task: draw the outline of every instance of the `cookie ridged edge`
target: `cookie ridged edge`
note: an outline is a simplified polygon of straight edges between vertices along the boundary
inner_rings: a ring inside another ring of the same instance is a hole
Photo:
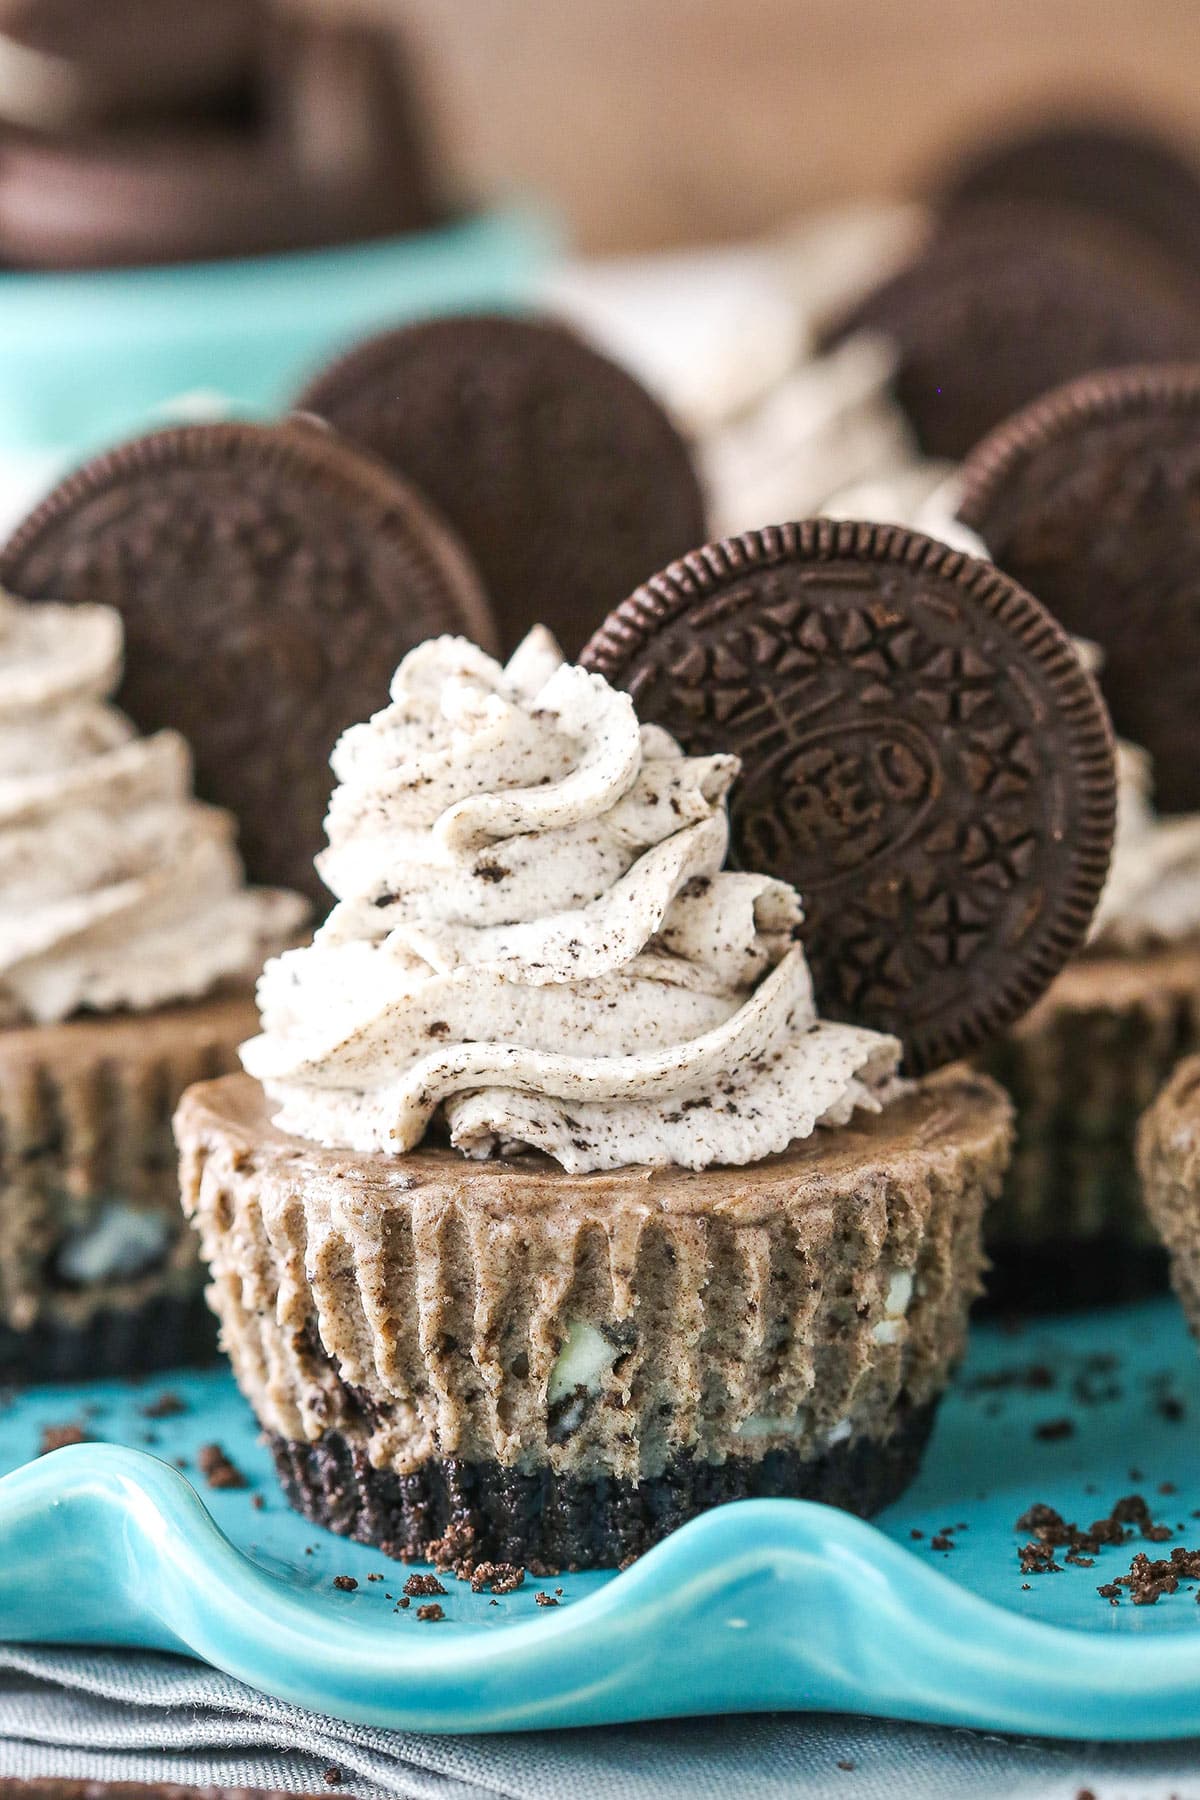
[[[968,527],[979,532],[985,526],[989,507],[1002,485],[1039,451],[1095,424],[1113,424],[1136,417],[1200,414],[1200,364],[1196,363],[1141,364],[1086,373],[1038,397],[988,433],[966,457],[960,470],[961,490],[956,516]]]
[[[1082,812],[1071,880],[1038,944],[991,994],[980,997],[970,1017],[955,1030],[930,1031],[907,1059],[911,1073],[923,1073],[952,1061],[996,1037],[1032,1006],[1084,941],[1109,868],[1116,818],[1115,742],[1107,713],[1095,683],[1081,663],[1068,636],[1039,601],[994,566],[903,527],[823,518],[765,527],[715,542],[694,551],[651,578],[617,607],[584,648],[580,661],[618,686],[633,656],[694,603],[716,593],[724,582],[787,562],[819,563],[847,559],[902,566],[954,581],[969,599],[983,607],[1038,660],[1058,694],[1080,777]]]
[[[131,477],[175,467],[220,466],[249,449],[262,459],[263,467],[277,467],[292,476],[307,473],[343,491],[355,490],[360,497],[394,519],[406,533],[427,585],[454,611],[464,632],[485,649],[494,650],[499,640],[481,582],[463,545],[429,500],[382,460],[319,425],[291,419],[281,424],[226,420],[218,422],[170,426],[140,435],[103,451],[64,477],[18,525],[0,550],[0,583],[7,584],[46,531],[80,507]]]

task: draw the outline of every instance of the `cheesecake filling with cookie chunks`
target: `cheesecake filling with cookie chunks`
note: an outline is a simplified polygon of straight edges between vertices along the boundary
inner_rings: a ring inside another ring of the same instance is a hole
[[[294,937],[306,918],[307,904],[291,892],[246,887],[231,815],[194,799],[190,755],[182,737],[166,729],[144,738],[109,700],[122,674],[122,624],[109,607],[26,603],[0,594],[0,1024],[51,1024],[81,1012],[141,1011],[207,994],[227,980],[250,981],[266,956]]]
[[[819,1019],[799,934],[802,898],[785,881],[724,868],[730,838],[725,799],[741,765],[732,755],[685,756],[665,729],[638,722],[632,701],[600,676],[565,663],[552,637],[536,629],[504,667],[462,639],[439,638],[411,652],[395,674],[390,707],[345,733],[332,756],[337,779],[319,871],[339,902],[312,944],[269,963],[259,986],[263,1033],[243,1048],[244,1067],[265,1086],[278,1128],[330,1148],[399,1153],[414,1149],[436,1123],[456,1148],[475,1158],[537,1148],[574,1174],[638,1164],[692,1169],[753,1163],[861,1110],[876,1111],[898,1090],[899,1041],[884,1033]]]

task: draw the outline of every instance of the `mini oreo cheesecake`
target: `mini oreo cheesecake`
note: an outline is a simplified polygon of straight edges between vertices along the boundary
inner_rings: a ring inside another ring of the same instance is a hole
[[[1008,1301],[1099,1300],[1126,1296],[1163,1283],[1162,1255],[1140,1199],[1134,1151],[1137,1122],[1182,1056],[1200,1048],[1200,788],[1193,749],[1198,689],[1189,648],[1195,618],[1197,535],[1194,498],[1200,457],[1200,366],[1120,370],[1072,382],[1019,413],[978,446],[961,471],[960,518],[985,539],[998,564],[1034,592],[1068,628],[1100,644],[1099,677],[1118,729],[1147,749],[1120,745],[1118,825],[1111,872],[1086,947],[1006,1039],[992,1047],[986,1064],[1017,1101],[1018,1130],[1012,1168],[988,1230]]]
[[[252,982],[264,958],[296,936],[307,915],[307,904],[291,892],[245,887],[230,815],[193,799],[189,750],[179,734],[165,730],[143,738],[107,698],[119,681],[123,636],[119,616],[107,608],[25,604],[0,595],[0,1370],[6,1380],[125,1371],[189,1359],[212,1345],[195,1246],[179,1215],[170,1130],[172,1107],[189,1083],[230,1068],[253,1013]]]
[[[464,554],[421,500],[386,470],[319,431],[230,424],[172,429],[119,445],[66,478],[3,548],[1,581],[23,601],[0,601],[0,1372],[5,1378],[123,1372],[182,1361],[214,1344],[195,1244],[180,1215],[170,1116],[187,1085],[236,1067],[236,1046],[254,1029],[253,984],[265,958],[296,938],[309,909],[294,890],[311,881],[326,792],[311,770],[389,676],[396,652],[443,628],[489,632],[489,614]],[[266,885],[246,888],[233,822],[251,876]]]
[[[431,641],[401,663],[387,708],[342,737],[320,871],[339,901],[312,945],[269,963],[259,987],[263,1032],[242,1050],[246,1073],[191,1089],[176,1114],[184,1206],[199,1230],[227,1351],[271,1444],[288,1498],[311,1518],[401,1556],[556,1567],[622,1563],[704,1508],[743,1495],[798,1494],[873,1513],[913,1474],[979,1285],[981,1212],[1001,1182],[1011,1136],[1008,1100],[989,1079],[962,1066],[932,1069],[1035,995],[1084,931],[1106,866],[1112,807],[1112,744],[1091,682],[1043,610],[993,571],[908,534],[818,525],[737,539],[687,558],[621,608],[590,649],[596,669],[570,667],[539,631],[502,667],[460,639]],[[868,983],[835,933],[853,909],[818,903],[816,939],[788,880],[755,871],[737,809],[739,767],[755,808],[771,789],[770,829],[868,906],[890,893]],[[686,722],[707,728],[693,755],[609,679],[638,648],[662,653]],[[981,879],[991,909],[972,927],[964,881],[938,886],[975,828],[1013,882]],[[859,1017],[830,1018],[812,976],[833,1000],[857,982]],[[976,954],[946,955],[950,920]],[[730,868],[728,794],[740,855]]]

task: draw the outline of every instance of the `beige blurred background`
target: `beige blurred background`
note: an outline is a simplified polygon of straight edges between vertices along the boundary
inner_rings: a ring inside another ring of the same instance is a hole
[[[1200,0],[739,0],[319,0],[323,5],[387,13],[407,30],[417,74],[431,103],[439,144],[460,192],[530,189],[560,205],[587,250],[620,250],[748,234],[788,217],[805,204],[854,194],[908,192],[947,146],[1003,111],[1105,105],[1160,122],[1200,148]]]

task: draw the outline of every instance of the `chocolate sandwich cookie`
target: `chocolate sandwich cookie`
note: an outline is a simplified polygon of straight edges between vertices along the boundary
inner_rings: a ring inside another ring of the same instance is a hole
[[[1042,599],[1068,630],[1099,642],[1105,651],[1101,681],[1118,732],[1151,752],[1159,810],[1176,813],[1200,808],[1200,761],[1196,753],[1200,676],[1194,652],[1196,622],[1200,609],[1200,366],[1121,370],[1076,381],[1022,411],[979,445],[964,467],[960,517],[984,538],[998,565]]]
[[[401,479],[372,458],[320,430],[230,423],[172,429],[134,440],[98,457],[60,484],[19,528],[0,554],[0,585],[23,598],[97,602],[118,608],[125,622],[126,666],[119,702],[145,731],[171,726],[183,733],[194,751],[198,793],[230,809],[241,823],[241,847],[252,879],[299,889],[328,903],[312,869],[328,792],[327,759],[341,729],[380,706],[399,654],[428,636],[451,631],[488,643],[494,632],[476,577],[450,531]]]
[[[1200,308],[1194,288],[1144,238],[1111,221],[1100,222],[1066,209],[996,203],[964,208],[948,221],[916,260],[865,298],[827,334],[828,344],[861,330],[875,331],[894,345],[898,359],[893,388],[927,455],[958,459],[996,425],[1043,393],[1088,371],[1200,356]]]
[[[509,650],[535,621],[548,625],[571,657],[609,610],[651,572],[704,540],[704,503],[688,449],[661,407],[633,378],[561,326],[543,321],[478,315],[431,321],[369,340],[316,376],[295,402],[389,462],[428,495],[458,531],[480,570]]]
[[[434,211],[414,123],[414,107],[389,35],[361,24],[273,14],[259,35],[258,54],[245,97],[229,111],[180,112],[57,136],[12,128],[0,136],[0,260],[26,268],[75,268],[151,264],[298,249],[406,231],[428,223]]]
[[[170,109],[218,109],[228,112],[247,104],[266,10],[259,0],[200,0],[200,4],[166,5],[160,0],[0,0],[0,119],[42,131],[75,130]]]
[[[802,933],[822,1015],[853,1020],[900,1036],[910,1072],[937,1067],[992,1036],[1033,1003],[1083,939],[1107,871],[1116,808],[1113,743],[1103,704],[1064,633],[1029,594],[996,569],[901,528],[822,520],[757,531],[696,551],[654,578],[620,606],[587,646],[582,661],[631,693],[641,717],[665,725],[690,752],[733,751],[743,763],[731,801],[734,857],[740,866],[777,875],[799,889],[806,913]]]
[[[983,202],[1047,205],[1075,210],[1119,223],[1142,236],[1193,275],[1200,260],[1200,178],[1195,167],[1168,143],[1147,131],[1097,120],[1082,120],[1050,124],[991,140],[960,163],[934,201],[944,216]]]

